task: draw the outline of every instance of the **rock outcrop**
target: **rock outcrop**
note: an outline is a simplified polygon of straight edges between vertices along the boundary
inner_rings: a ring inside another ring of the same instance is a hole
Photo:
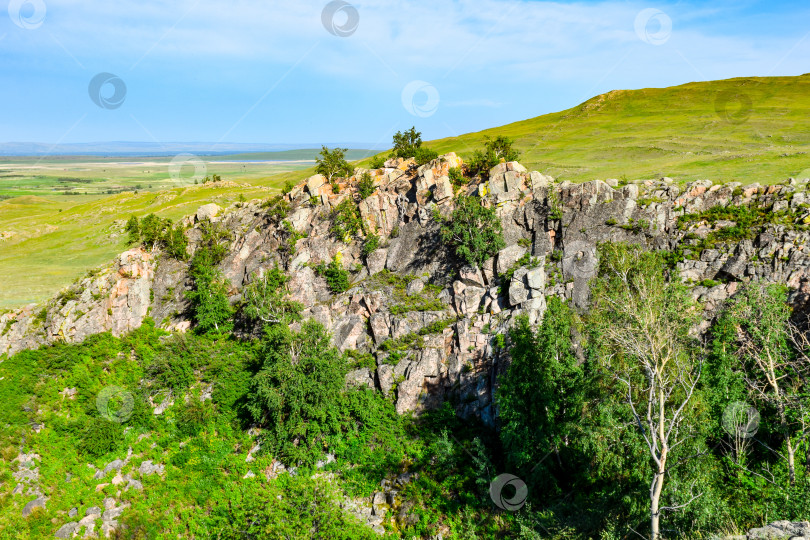
[[[197,211],[196,221],[215,220],[231,233],[230,251],[220,268],[232,285],[232,302],[240,300],[240,290],[258,273],[277,264],[290,274],[292,298],[305,306],[304,317],[317,319],[331,331],[337,348],[372,356],[375,367],[359,367],[351,372],[346,383],[371,386],[395,396],[399,413],[418,412],[455,395],[460,414],[493,422],[492,395],[507,361],[497,339],[522,314],[534,323],[542,318],[549,296],[562,297],[583,310],[588,304],[588,283],[597,271],[597,243],[620,240],[679,255],[675,269],[707,308],[707,319],[745,280],[758,279],[787,284],[792,290],[791,301],[803,310],[810,292],[809,232],[810,204],[805,181],[769,186],[692,182],[681,187],[669,179],[623,184],[615,180],[560,184],[515,162],[497,164],[486,181],[476,180],[457,190],[449,180],[450,168],[462,165],[458,157],[451,153],[420,167],[412,160],[390,160],[383,169],[364,171],[336,186],[315,175],[284,196],[291,209],[284,226],[258,200],[224,209],[208,205]],[[191,327],[185,292],[191,289],[187,263],[136,248],[122,254],[110,267],[89,274],[45,306],[28,306],[0,317],[0,355],[57,341],[78,342],[93,333],[109,331],[117,336],[138,327],[148,315],[163,328],[183,332]],[[451,215],[456,194],[478,194],[498,212],[507,246],[479,268],[462,267],[439,238],[436,214]],[[381,247],[364,258],[359,240],[348,244],[331,234],[332,211],[346,199],[354,199],[368,230],[381,237]],[[350,290],[334,296],[314,267],[335,260],[353,271]],[[739,224],[709,210],[729,207],[764,209],[773,218],[758,222],[755,230],[739,231]],[[356,186],[363,172],[371,174],[376,191],[361,201]],[[200,227],[189,220],[190,251],[201,239]],[[290,227],[301,235],[291,251],[288,245]]]

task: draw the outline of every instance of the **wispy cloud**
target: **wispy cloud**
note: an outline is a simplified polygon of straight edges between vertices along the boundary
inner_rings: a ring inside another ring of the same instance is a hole
[[[810,54],[810,38],[802,42],[802,27],[794,21],[807,19],[810,9],[800,5],[766,8],[722,2],[708,6],[684,2],[656,5],[673,23],[667,41],[657,47],[640,39],[634,27],[637,14],[649,4],[617,1],[564,3],[521,0],[457,0],[453,2],[364,0],[356,3],[360,26],[345,39],[328,33],[320,20],[326,0],[287,2],[188,0],[116,0],[48,0],[45,24],[29,32],[4,20],[0,26],[0,71],[5,74],[0,96],[11,115],[0,122],[0,139],[56,139],[88,107],[84,85],[97,72],[110,71],[127,80],[129,113],[115,117],[94,111],[71,136],[80,140],[136,137],[146,125],[159,139],[217,140],[226,133],[242,140],[376,140],[393,124],[420,121],[429,137],[445,135],[447,125],[460,132],[573,106],[575,101],[609,89],[672,85],[699,79],[764,74],[796,74],[808,71],[805,60]],[[413,119],[401,105],[401,90],[413,80],[428,81],[443,96],[436,114],[429,119]],[[144,125],[131,122],[131,113]]]

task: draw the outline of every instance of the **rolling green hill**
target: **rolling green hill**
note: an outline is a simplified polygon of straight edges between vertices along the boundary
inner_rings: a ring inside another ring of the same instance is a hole
[[[670,177],[683,181],[706,178],[716,181],[732,181],[770,183],[810,174],[810,73],[796,77],[738,78],[729,80],[693,83],[662,89],[617,90],[600,95],[570,109],[475,133],[433,141],[427,145],[441,153],[454,151],[468,158],[474,149],[481,147],[484,136],[508,135],[522,152],[521,162],[529,168],[539,170],[561,180],[580,181],[626,176],[630,179]]]

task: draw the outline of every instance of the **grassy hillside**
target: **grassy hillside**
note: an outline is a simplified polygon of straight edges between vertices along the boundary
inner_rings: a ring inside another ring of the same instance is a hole
[[[716,181],[731,181],[771,183],[794,177],[810,177],[810,73],[797,77],[742,78],[719,81],[692,83],[665,89],[617,90],[593,98],[571,109],[479,132],[431,142],[428,146],[440,152],[456,151],[465,158],[481,146],[484,136],[506,135],[515,139],[525,165],[563,180],[580,181],[626,176],[631,179],[669,176],[682,181],[706,178]]]
[[[191,214],[201,205],[214,202],[224,206],[237,201],[241,195],[247,199],[268,197],[277,183],[276,179],[263,182],[193,185],[160,192],[146,193],[126,192],[102,198],[75,196],[69,201],[31,196],[19,197],[0,202],[0,274],[3,278],[0,288],[0,310],[42,300],[49,297],[91,268],[104,264],[126,248],[125,238],[117,221],[124,220],[133,214],[141,216],[151,213],[175,219]]]

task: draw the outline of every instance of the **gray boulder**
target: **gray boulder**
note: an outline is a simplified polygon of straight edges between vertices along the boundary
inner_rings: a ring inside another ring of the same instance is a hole
[[[29,516],[36,508],[45,508],[47,499],[43,497],[39,497],[26,504],[22,511],[22,516],[25,517]]]

